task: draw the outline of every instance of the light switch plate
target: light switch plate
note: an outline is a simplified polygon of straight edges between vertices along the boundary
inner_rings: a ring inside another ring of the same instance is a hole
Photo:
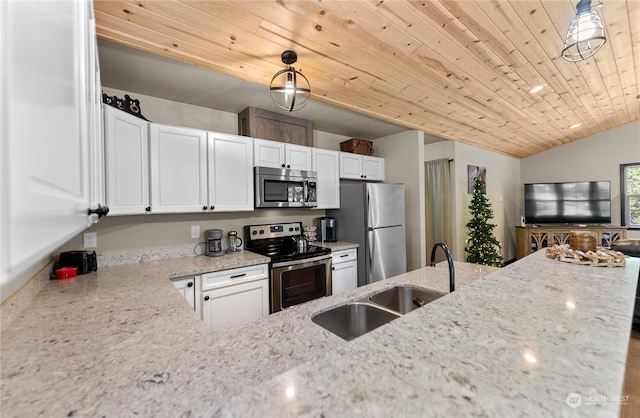
[[[192,226],[191,227],[191,238],[199,238],[200,236],[200,226],[198,225],[194,225]]]
[[[84,233],[83,238],[83,244],[84,248],[96,248],[97,246],[97,233],[95,232],[91,232],[89,233]]]

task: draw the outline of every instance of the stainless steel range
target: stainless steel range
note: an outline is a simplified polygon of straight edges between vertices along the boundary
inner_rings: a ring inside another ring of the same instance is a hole
[[[329,248],[318,247],[301,242],[303,229],[301,221],[290,223],[254,225],[244,226],[245,248],[250,251],[270,257],[270,288],[271,311],[273,313],[298,304],[332,294],[331,279],[331,252]]]

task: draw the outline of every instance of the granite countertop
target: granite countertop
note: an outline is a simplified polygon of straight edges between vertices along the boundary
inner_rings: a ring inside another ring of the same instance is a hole
[[[15,322],[2,334],[1,416],[25,416],[303,416],[618,416],[620,404],[612,401],[593,401],[585,396],[621,396],[633,305],[640,259],[629,259],[625,268],[598,268],[565,264],[546,258],[541,251],[502,269],[455,262],[458,290],[348,343],[310,321],[312,314],[397,284],[404,283],[446,292],[448,288],[448,266],[442,263],[356,289],[306,303],[230,330],[210,333],[168,279],[202,273],[223,262],[234,264],[223,268],[266,262],[263,257],[243,251],[234,259],[198,257],[110,267],[73,279],[50,282]],[[573,409],[566,401],[571,392],[583,396],[582,405]]]
[[[360,246],[355,243],[346,242],[342,241],[331,242],[321,241],[314,241],[311,245],[323,247],[331,248],[332,252],[340,251],[345,250],[357,248]]]

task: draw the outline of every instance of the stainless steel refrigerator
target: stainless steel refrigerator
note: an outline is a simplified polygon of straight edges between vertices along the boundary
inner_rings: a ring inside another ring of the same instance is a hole
[[[327,216],[337,218],[337,240],[358,243],[358,287],[401,274],[406,272],[406,244],[404,190],[404,184],[370,183],[346,184],[340,186],[340,209],[334,210],[327,210]]]

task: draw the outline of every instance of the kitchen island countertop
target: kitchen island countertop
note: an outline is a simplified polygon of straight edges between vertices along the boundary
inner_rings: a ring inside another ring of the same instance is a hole
[[[448,288],[448,270],[446,262],[304,304],[230,330],[210,333],[168,279],[207,272],[211,261],[201,257],[108,267],[74,279],[54,281],[46,285],[20,317],[2,333],[1,416],[263,416],[619,416],[620,402],[611,397],[621,395],[639,260],[628,259],[626,268],[597,268],[571,265],[551,260],[539,252],[502,269],[455,262],[458,290],[348,343],[310,321],[312,314],[397,284],[409,284],[446,292]],[[581,397],[581,405],[566,401],[574,393]],[[239,257],[255,257],[245,250]]]

